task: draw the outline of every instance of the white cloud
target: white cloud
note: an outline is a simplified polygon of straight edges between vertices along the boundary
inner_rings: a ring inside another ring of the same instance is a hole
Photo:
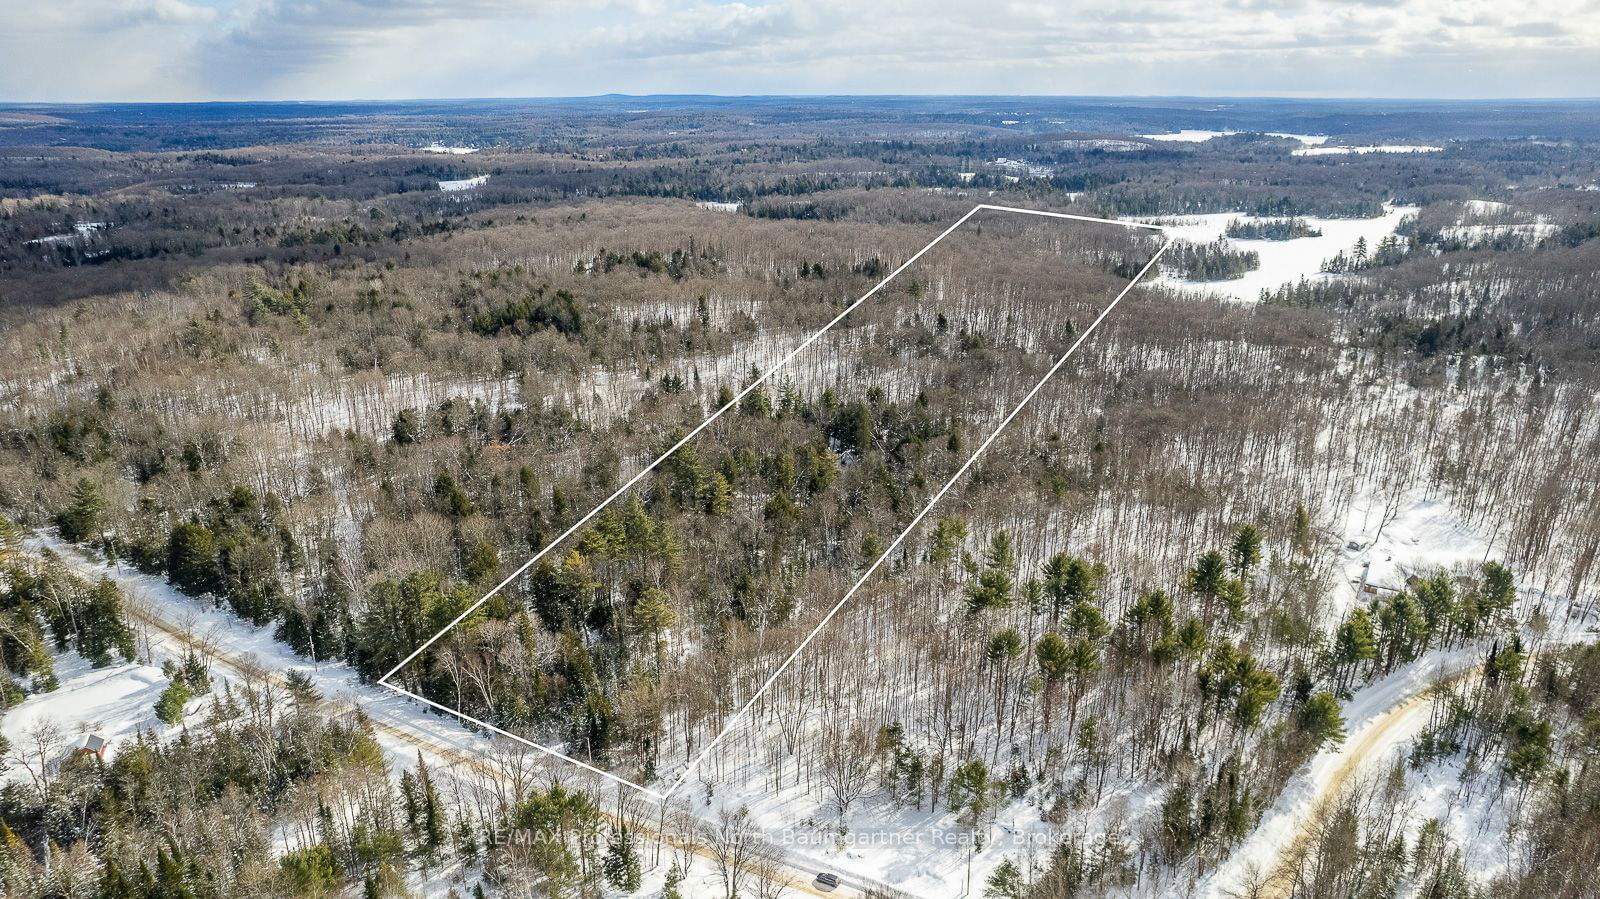
[[[1229,0],[1211,3],[1140,0],[1108,5],[1101,0],[880,0],[772,0],[766,3],[636,0],[599,5],[564,0],[220,0],[220,8],[191,0],[56,0],[26,14],[0,12],[0,98],[13,99],[321,98],[595,94],[604,92],[847,93],[1248,94],[1431,96],[1585,95],[1600,81],[1600,5],[1588,0],[1538,0],[1513,6],[1494,0]]]

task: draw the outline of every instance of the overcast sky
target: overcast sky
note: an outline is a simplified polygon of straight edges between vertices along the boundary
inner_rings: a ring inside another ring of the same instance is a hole
[[[0,101],[61,101],[575,96],[608,93],[926,93],[1407,97],[1547,97],[1600,95],[1600,0],[1058,0],[782,0],[724,3],[701,0],[453,0],[0,0]]]

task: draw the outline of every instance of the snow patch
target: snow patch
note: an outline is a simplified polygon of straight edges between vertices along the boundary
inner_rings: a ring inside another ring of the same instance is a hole
[[[112,226],[110,222],[81,222],[73,225],[73,230],[67,233],[52,235],[27,241],[25,245],[48,245],[60,243],[91,240],[99,231],[107,229]]]
[[[1189,129],[1185,129],[1176,132],[1161,134],[1144,134],[1138,136],[1150,140],[1174,142],[1197,143],[1207,141],[1215,137],[1232,135],[1240,132],[1230,130],[1224,131]]]
[[[489,175],[481,175],[475,177],[458,180],[447,180],[438,182],[438,190],[446,192],[455,192],[473,189],[486,183],[489,179]]]
[[[1008,177],[1013,181],[1017,180],[1017,176],[1024,175],[1041,178],[1050,176],[1053,172],[1053,168],[1047,165],[1029,163],[1025,161],[999,157],[992,162],[993,166],[1007,172],[1011,172],[1016,174]]]
[[[1295,140],[1307,146],[1318,146],[1324,144],[1329,139],[1329,135],[1312,135],[1282,132],[1263,132],[1268,136],[1290,139]]]

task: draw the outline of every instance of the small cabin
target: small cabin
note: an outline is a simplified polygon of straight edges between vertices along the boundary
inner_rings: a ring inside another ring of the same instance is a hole
[[[108,741],[97,734],[85,734],[79,738],[74,747],[73,754],[90,753],[103,760],[105,756],[105,751],[108,745]]]

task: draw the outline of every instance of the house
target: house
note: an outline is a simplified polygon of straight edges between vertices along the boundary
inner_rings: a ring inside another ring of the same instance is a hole
[[[90,753],[103,760],[105,756],[105,751],[108,745],[108,741],[96,734],[84,734],[76,742],[72,754]]]

